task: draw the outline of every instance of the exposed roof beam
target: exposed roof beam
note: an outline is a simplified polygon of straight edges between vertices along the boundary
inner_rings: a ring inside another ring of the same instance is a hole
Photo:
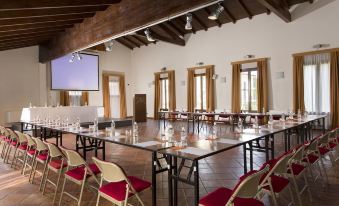
[[[148,46],[148,43],[141,38],[135,35],[130,35],[129,37],[133,39],[135,41],[143,45]]]
[[[101,6],[92,6],[78,7],[58,8],[38,9],[11,10],[7,10],[1,11],[1,8],[0,11],[0,19],[25,18],[23,17],[34,17],[51,16],[65,14],[78,14],[92,12],[103,11],[107,8],[106,4]]]
[[[19,9],[46,8],[68,7],[86,6],[95,5],[109,5],[118,3],[122,0],[94,0],[96,1],[90,0],[16,0],[14,1],[3,1],[1,4],[0,10]]]
[[[171,30],[164,24],[159,24],[158,26],[169,35],[174,39],[183,39],[179,37],[176,33]]]
[[[116,41],[130,49],[133,49],[133,47],[127,44],[121,40],[120,41],[120,37],[119,39],[115,39]]]
[[[237,20],[236,19],[231,13],[228,9],[224,3],[225,2],[221,2],[221,4],[224,8],[225,13],[228,18],[235,24]]]
[[[20,32],[16,31],[6,32],[0,32],[0,37],[7,36],[12,36],[10,37],[19,36],[33,34],[33,35],[36,34],[50,32],[60,32],[65,30],[64,28],[60,27],[56,27],[54,28],[42,29],[26,30]]]
[[[208,28],[204,22],[194,13],[192,11],[192,15],[193,19],[194,19],[202,26],[205,31],[209,30],[208,29]]]
[[[252,19],[253,15],[249,10],[243,1],[244,0],[238,0],[239,3],[243,9],[246,13],[249,19]]]
[[[122,37],[125,41],[132,45],[134,46],[132,47],[136,47],[140,48],[140,45],[131,40],[125,36],[123,37]]]
[[[222,27],[220,26],[222,25],[219,19],[215,19],[217,20],[210,20],[214,22],[218,25],[218,27]],[[211,13],[210,9],[206,7],[205,9],[204,7],[204,10],[207,14],[209,17],[211,14]]]
[[[46,37],[52,38],[52,37],[56,35],[56,33],[54,32],[52,33],[44,33],[32,35],[26,35],[15,37],[5,36],[7,37],[0,37],[0,42],[7,41],[14,41],[22,39],[31,38]]]
[[[173,39],[166,37],[162,36],[158,34],[154,31],[151,29],[150,29],[152,37],[157,40],[178,45],[183,46],[185,45],[185,41],[184,40],[179,38],[177,39]],[[143,36],[145,36],[142,31],[138,31],[137,34]]]
[[[169,26],[179,34],[182,36],[184,36],[185,32],[182,28],[181,30],[181,27],[179,27],[172,21],[168,21],[166,22],[168,25]]]
[[[80,23],[84,20],[82,19],[76,19],[72,20],[68,20],[60,21],[48,22],[36,23],[21,25],[16,25],[0,26],[0,31],[4,32],[5,31],[16,31],[29,29],[40,28],[46,28],[50,27],[63,26],[66,28],[72,27],[74,25],[72,24]]]
[[[78,14],[62,15],[51,16],[37,17],[27,18],[9,19],[0,19],[0,24],[1,26],[8,25],[18,25],[29,24],[33,24],[41,22],[51,22],[63,20],[63,21],[68,20],[91,17],[96,13],[91,12],[89,13]]]
[[[0,51],[10,50],[12,49],[16,49],[28,47],[33,46],[37,46],[37,44],[35,43],[31,43],[27,44],[22,44],[14,45],[4,46],[0,47]]]
[[[291,15],[289,11],[287,9],[275,4],[273,1],[269,0],[256,0],[268,9],[270,10],[286,22],[291,22]]]
[[[30,39],[23,41],[25,40],[14,42],[8,42],[0,43],[0,47],[10,46],[14,46],[18,45],[27,44],[36,45],[42,42],[47,40],[49,38],[40,38],[42,39],[34,40]]]

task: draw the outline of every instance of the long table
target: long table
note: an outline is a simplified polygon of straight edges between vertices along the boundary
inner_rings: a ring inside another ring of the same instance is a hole
[[[62,134],[65,133],[76,135],[76,150],[82,150],[84,158],[86,158],[86,152],[94,148],[96,157],[98,149],[102,149],[103,160],[105,157],[105,142],[111,143],[144,150],[151,152],[152,158],[151,166],[152,172],[152,205],[156,205],[156,175],[168,170],[169,205],[177,205],[177,187],[178,181],[194,186],[195,201],[195,205],[198,205],[199,197],[199,160],[239,147],[243,148],[244,173],[248,172],[247,153],[249,150],[250,156],[250,160],[249,164],[251,171],[253,168],[253,152],[258,151],[265,152],[267,160],[274,157],[274,143],[275,135],[279,133],[284,133],[285,145],[285,150],[290,149],[290,138],[291,130],[296,130],[301,138],[300,142],[310,137],[309,131],[312,127],[313,122],[323,120],[323,125],[325,122],[326,115],[310,115],[301,121],[295,120],[288,120],[283,127],[280,121],[275,121],[271,129],[266,125],[261,126],[260,129],[247,128],[240,133],[232,132],[213,140],[206,137],[193,137],[188,139],[188,146],[184,148],[180,148],[174,147],[174,145],[163,140],[160,134],[154,137],[140,137],[136,140],[121,133],[117,133],[114,137],[107,136],[105,132],[101,131],[94,133],[85,128],[78,130],[71,129],[70,127],[60,127],[29,122],[22,122],[22,129],[25,124],[31,125],[32,130],[40,130],[43,135],[49,131],[57,135],[62,141]],[[186,160],[192,162],[190,168],[189,177],[185,178],[180,176],[181,169]],[[168,166],[163,168],[159,162],[160,158],[166,158]],[[265,145],[258,147],[254,145],[263,139]],[[179,134],[174,137],[179,142]],[[178,160],[182,160],[178,168]],[[192,173],[194,177],[192,182],[191,178]],[[83,145],[80,148],[78,144]]]

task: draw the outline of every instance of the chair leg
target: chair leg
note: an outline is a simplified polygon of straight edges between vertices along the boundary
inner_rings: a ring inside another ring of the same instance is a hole
[[[67,178],[64,178],[64,180],[61,193],[59,202],[59,206],[61,205],[63,195],[66,182]]]
[[[322,167],[325,174],[326,182],[328,186],[329,183],[328,178],[326,170],[322,157],[320,157],[320,162]]]
[[[21,171],[21,174],[24,175],[26,165],[27,161],[27,158],[28,156],[26,152],[24,154],[24,159]]]
[[[45,178],[45,174],[47,167],[48,164],[46,163],[49,161],[46,160],[44,164],[44,168],[42,174],[41,180],[39,188],[39,191],[41,191],[43,183]]]
[[[53,200],[53,204],[54,204],[57,194],[58,189],[61,176],[63,169],[61,168],[59,172],[58,177],[56,184],[56,187]]]
[[[306,173],[303,174],[304,177],[305,185],[307,188],[307,189],[309,196],[310,201],[313,202],[312,195],[310,189],[310,188],[306,175]]]
[[[11,152],[12,146],[9,145],[7,151],[7,152],[5,156],[5,163],[9,163],[9,157]]]
[[[100,196],[99,192],[98,194],[96,204],[96,206],[99,206]]]
[[[335,160],[333,155],[330,151],[329,156],[330,160],[333,167],[335,167]]]
[[[141,205],[144,206],[144,204],[138,194],[135,194],[136,197]]]
[[[48,167],[46,173],[46,174],[42,189],[42,195],[44,195],[45,190],[47,182],[50,169]]]
[[[290,195],[293,205],[297,205],[296,204],[295,197],[294,199],[292,188],[290,183],[288,187],[288,188]]]
[[[11,169],[13,167],[15,159],[16,159],[17,151],[17,146],[16,148],[15,146],[14,153],[11,164]]]
[[[32,185],[34,180],[37,164],[37,160],[34,158],[32,165],[32,167],[29,180],[31,180]]]
[[[296,191],[298,201],[300,206],[302,206],[302,203],[299,190],[298,185],[297,185],[295,177],[292,175],[292,178],[293,182],[292,180],[295,189]]]
[[[86,180],[84,179],[82,184],[81,187],[80,194],[78,202],[78,206],[80,206],[82,198],[84,186],[85,186]],[[84,178],[86,178],[85,176]]]

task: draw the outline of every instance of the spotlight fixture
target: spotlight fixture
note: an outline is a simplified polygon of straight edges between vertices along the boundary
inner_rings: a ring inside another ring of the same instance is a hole
[[[108,52],[112,51],[114,43],[113,40],[114,39],[110,40],[104,43],[105,46],[105,50]]]
[[[186,16],[186,22],[185,29],[188,30],[192,30],[192,14],[191,13],[187,13]]]
[[[80,53],[78,52],[76,52],[76,56],[79,61],[83,60],[82,59],[82,57]]]
[[[145,29],[144,33],[145,33],[147,40],[151,42],[154,42],[156,40],[151,36],[151,32],[148,27],[147,29]]]
[[[75,59],[75,53],[72,53],[72,55],[70,59],[69,60],[70,63],[73,63]]]
[[[320,49],[330,47],[330,44],[317,44],[312,47],[315,49]]]
[[[212,14],[207,17],[211,20],[217,20],[222,12],[224,11],[224,7],[220,4],[222,3],[218,3],[218,5],[215,11],[211,13]]]

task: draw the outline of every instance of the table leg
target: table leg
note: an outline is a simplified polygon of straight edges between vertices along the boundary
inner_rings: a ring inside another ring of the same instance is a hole
[[[64,133],[60,132],[60,145],[63,146],[63,140],[62,142],[63,138],[63,134]]]
[[[86,155],[87,151],[86,150],[86,137],[81,137],[83,140],[83,157],[86,162],[86,157],[87,159]]]
[[[269,145],[269,140],[268,136],[265,136],[265,148],[266,158],[266,162],[269,161],[269,147],[268,149]]]
[[[95,157],[99,156],[98,155],[98,143],[97,139],[94,140],[95,146]]]
[[[106,159],[105,157],[106,157],[105,153],[106,155],[105,142],[106,141],[102,141],[102,148],[103,146],[102,152],[102,156],[103,160],[107,160]]]
[[[169,194],[168,198],[169,202],[169,206],[172,206],[173,204],[173,192],[172,175],[172,158],[169,154],[167,157],[168,169],[168,190]]]
[[[192,116],[192,126],[193,124],[192,131],[194,135],[195,132],[195,118],[193,114]]]
[[[198,206],[199,204],[199,171],[198,160],[195,160],[194,163],[194,195],[195,203],[194,205]]]
[[[243,144],[243,151],[244,165],[244,174],[248,173],[247,172],[247,161],[246,148],[246,144]]]
[[[285,152],[287,152],[288,151],[287,146],[288,148],[287,137],[287,133],[285,129],[284,131],[284,135],[283,133],[284,137],[284,142]]]
[[[173,180],[174,181],[173,184],[173,200],[174,206],[177,206],[178,202],[178,181],[175,177]],[[174,175],[176,178],[178,173],[177,162],[177,157],[173,157],[173,167],[174,165],[173,170]]]
[[[275,154],[274,156],[275,151],[274,144],[274,135],[271,135],[271,159],[274,159]]]
[[[151,169],[152,173],[152,206],[156,206],[156,189],[157,191],[156,186],[156,169],[157,161],[156,163],[157,156],[156,158],[157,153],[156,152],[152,152],[152,165]]]
[[[325,130],[325,117],[322,118],[323,122],[322,127],[323,133],[324,135],[326,131]]]
[[[24,124],[25,123],[21,122],[21,133],[23,133],[24,129]]]
[[[247,144],[249,144],[250,154],[250,170],[253,170],[253,145],[252,141]]]

